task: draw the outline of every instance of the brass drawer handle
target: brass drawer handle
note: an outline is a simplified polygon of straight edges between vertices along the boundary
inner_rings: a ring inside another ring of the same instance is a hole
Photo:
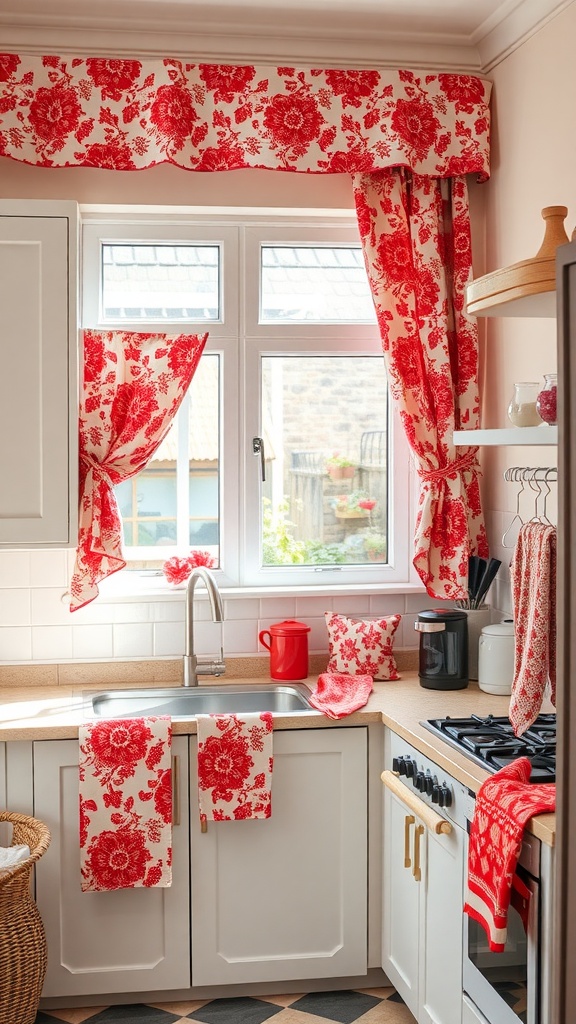
[[[406,815],[405,818],[404,841],[404,868],[411,868],[410,847],[410,827],[415,823],[415,819],[413,815]]]
[[[420,850],[420,839],[425,830],[424,825],[418,825],[415,830],[414,849],[414,857],[413,876],[416,882],[421,882]]]

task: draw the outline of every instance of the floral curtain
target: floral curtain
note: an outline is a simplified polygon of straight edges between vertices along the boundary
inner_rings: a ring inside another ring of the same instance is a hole
[[[471,270],[469,223],[465,175],[474,174],[482,181],[489,176],[490,81],[471,75],[388,69],[356,70],[202,64],[169,58],[124,59],[0,54],[0,156],[44,167],[82,166],[131,171],[167,162],[195,172],[258,168],[313,174],[348,173],[354,176],[357,210],[392,390],[420,472],[421,490],[414,563],[431,596],[458,598],[465,594],[468,553],[486,554],[475,449],[454,450],[450,438],[453,427],[479,425],[476,330],[464,314],[464,287]]]
[[[390,166],[407,166],[421,174],[436,176],[471,173],[489,176],[489,102],[491,82],[470,75],[418,73],[410,70],[329,70],[243,65],[219,65],[155,58],[139,60],[0,54],[0,155],[44,167],[81,166],[133,170],[168,162],[196,172],[258,168],[312,173],[368,173]]]
[[[80,464],[79,541],[70,591],[72,612],[97,598],[99,581],[125,566],[122,550],[122,526],[113,486],[135,475],[145,467],[164,438],[192,380],[208,336],[151,334],[114,331],[106,332],[86,330],[84,334],[84,382],[80,410]]]
[[[471,276],[471,246],[466,178],[439,179],[417,175],[403,169],[391,169],[373,175],[357,176],[354,183],[355,199],[366,264],[380,328],[391,393],[398,408],[408,441],[414,454],[420,480],[420,494],[415,536],[414,566],[431,596],[456,599],[467,592],[468,554],[488,555],[478,480],[477,447],[453,448],[452,430],[479,427],[478,348],[476,324],[465,314],[465,286]]]

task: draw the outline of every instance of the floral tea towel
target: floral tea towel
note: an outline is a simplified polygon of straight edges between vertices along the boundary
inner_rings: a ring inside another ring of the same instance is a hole
[[[208,817],[215,821],[239,820],[250,818],[269,818],[271,814],[271,784],[273,764],[273,718],[271,712],[236,715],[197,715],[198,747],[198,793],[201,829],[206,832]]]
[[[81,891],[104,891],[140,887],[169,887],[172,880],[172,796],[171,719],[163,716],[87,723],[79,728],[80,831]]]

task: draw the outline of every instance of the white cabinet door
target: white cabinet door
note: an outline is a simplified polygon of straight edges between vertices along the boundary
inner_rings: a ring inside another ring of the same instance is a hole
[[[48,967],[42,995],[46,997],[148,992],[172,989],[184,989],[190,987],[189,894],[188,743],[187,737],[174,737],[173,752],[179,759],[180,805],[180,824],[173,830],[173,883],[169,888],[141,888],[111,892],[81,892],[80,883],[78,766],[78,742],[74,740],[34,742],[34,814],[51,828],[51,846],[36,867],[36,900],[45,927],[48,945]]]
[[[420,1024],[458,1024],[462,1010],[463,906],[463,887],[465,832],[455,826],[451,833],[438,835],[430,831],[426,831],[426,871],[423,906],[423,918],[420,938],[421,958],[421,1006],[419,1018]]]
[[[66,546],[77,541],[77,421],[78,415],[76,295],[78,214],[75,203],[0,201],[0,351],[1,357],[0,394],[0,543],[12,546]]]
[[[460,1024],[462,1013],[463,913],[463,883],[465,860],[465,831],[453,823],[451,832],[438,834],[425,824],[429,808],[405,783],[408,802],[404,802],[402,793],[383,787],[383,879],[382,902],[382,968],[395,986],[419,1024]],[[395,753],[404,754],[402,739]],[[423,805],[422,818],[418,816],[419,805]],[[425,768],[434,767],[427,760]]]
[[[385,788],[384,794],[383,879],[382,904],[382,966],[389,979],[396,988],[413,1014],[417,1015],[419,999],[419,943],[421,882],[416,882],[414,875],[414,849],[415,829],[422,824],[397,797]],[[420,852],[424,851],[420,835]]]
[[[194,986],[366,975],[367,969],[367,731],[361,727],[275,732],[271,817],[267,819],[208,823],[207,833],[201,833],[195,801],[197,792],[196,740],[191,752],[192,976]]]

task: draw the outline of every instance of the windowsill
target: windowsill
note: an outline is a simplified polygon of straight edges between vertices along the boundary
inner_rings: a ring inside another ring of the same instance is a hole
[[[303,597],[384,594],[425,594],[425,589],[421,583],[399,583],[328,585],[287,585],[262,587],[218,586],[222,597],[228,600],[252,598],[262,599],[283,596]],[[180,601],[186,591],[186,583],[171,585],[166,582],[163,576],[159,576],[130,572],[116,574],[100,584],[99,604],[112,603],[155,601]],[[201,587],[197,593],[201,597],[204,592]]]

